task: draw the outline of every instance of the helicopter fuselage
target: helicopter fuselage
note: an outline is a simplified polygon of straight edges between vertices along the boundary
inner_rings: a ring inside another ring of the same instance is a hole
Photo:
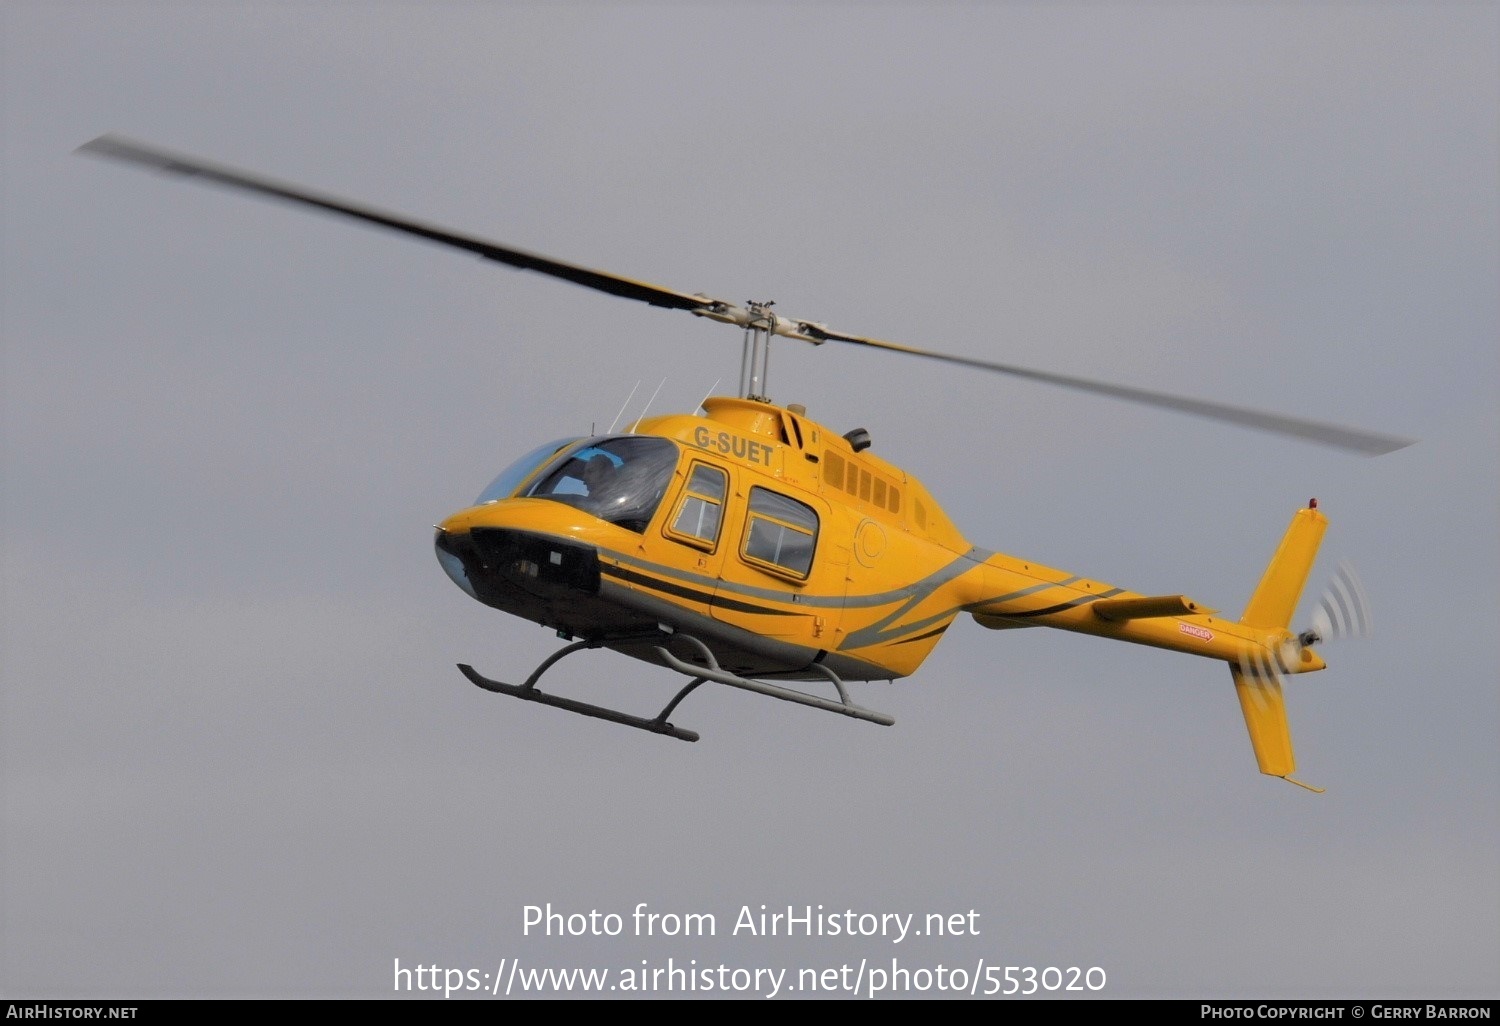
[[[575,440],[515,471],[498,494],[443,521],[436,539],[440,559],[454,581],[480,601],[575,637],[596,637],[607,647],[654,662],[662,631],[691,633],[709,645],[725,669],[748,676],[816,679],[820,662],[847,680],[894,679],[914,672],[961,609],[933,600],[942,583],[976,565],[968,547],[918,482],[799,413],[755,400],[720,397],[705,401],[706,416],[663,416],[640,422],[629,435]],[[633,479],[623,488],[585,484],[588,463],[612,460],[615,479]]]
[[[682,632],[705,642],[722,668],[746,677],[819,680],[825,667],[845,680],[898,679],[916,671],[960,612],[990,628],[1051,626],[1232,661],[1243,660],[1247,649],[1275,651],[1287,634],[1220,619],[1186,599],[1171,603],[970,545],[918,480],[791,408],[750,399],[715,397],[704,402],[705,416],[666,415],[640,422],[629,434],[554,442],[529,455],[496,480],[479,503],[444,520],[435,539],[440,561],[456,584],[487,605],[635,657],[660,664],[662,637]]]

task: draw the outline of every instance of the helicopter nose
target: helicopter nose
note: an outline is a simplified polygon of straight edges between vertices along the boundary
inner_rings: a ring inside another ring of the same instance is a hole
[[[501,510],[498,503],[462,511],[444,520],[437,528],[434,543],[438,561],[451,580],[473,598],[491,604],[517,592],[546,600],[563,595],[596,594],[600,591],[600,570],[597,548],[565,533],[566,517],[577,513],[558,503],[528,503]]]
[[[434,543],[437,558],[443,570],[452,581],[473,598],[479,598],[474,585],[469,579],[465,562],[462,553],[464,547],[460,540],[460,536],[448,531],[442,525],[436,528]]]

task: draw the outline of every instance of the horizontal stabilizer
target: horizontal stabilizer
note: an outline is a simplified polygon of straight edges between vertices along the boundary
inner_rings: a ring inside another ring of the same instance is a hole
[[[1033,622],[980,612],[974,612],[972,616],[976,623],[988,629],[997,630],[1015,629],[1038,626]]]
[[[1164,596],[1143,596],[1128,598],[1103,599],[1093,603],[1091,607],[1094,613],[1101,618],[1112,621],[1202,614],[1207,615],[1218,611],[1204,607],[1183,595],[1168,595]]]

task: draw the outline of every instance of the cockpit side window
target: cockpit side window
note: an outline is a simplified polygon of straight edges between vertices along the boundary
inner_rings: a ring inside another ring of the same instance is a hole
[[[572,505],[606,521],[639,533],[644,532],[663,498],[678,459],[678,448],[667,439],[639,436],[592,439],[555,459],[525,494],[532,497],[550,499]]]

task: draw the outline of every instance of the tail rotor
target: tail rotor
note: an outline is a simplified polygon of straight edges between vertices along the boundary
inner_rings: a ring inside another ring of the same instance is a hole
[[[1309,628],[1299,634],[1298,641],[1305,646],[1327,641],[1369,637],[1372,628],[1369,603],[1362,585],[1352,566],[1346,561],[1340,563],[1334,576],[1320,598]]]
[[[1259,648],[1248,650],[1240,657],[1239,666],[1243,673],[1261,679],[1270,679],[1285,673],[1298,673],[1306,670],[1303,652],[1323,643],[1370,636],[1372,622],[1369,602],[1364,589],[1352,565],[1343,560],[1318,599],[1308,626],[1274,648]]]

